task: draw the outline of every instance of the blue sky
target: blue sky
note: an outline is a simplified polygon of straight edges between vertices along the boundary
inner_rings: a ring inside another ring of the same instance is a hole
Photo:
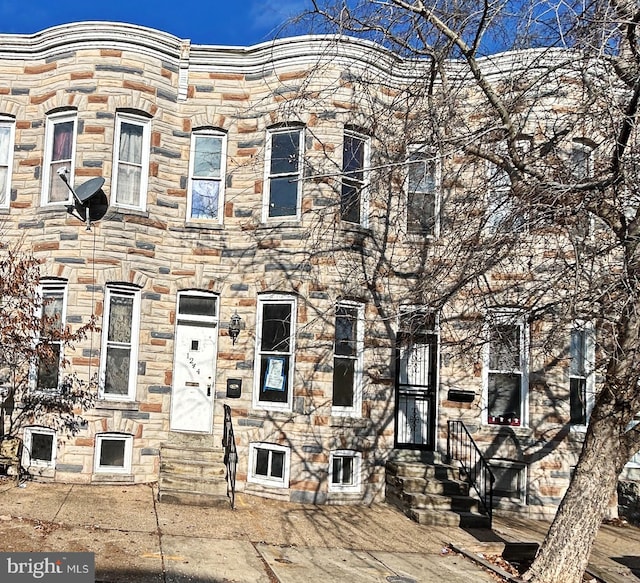
[[[190,38],[194,44],[228,45],[250,45],[274,38],[282,24],[291,16],[297,14],[310,5],[310,0],[171,0],[53,0],[0,0],[0,33],[33,33],[52,26],[80,20],[106,20],[132,23],[158,29],[182,38]]]

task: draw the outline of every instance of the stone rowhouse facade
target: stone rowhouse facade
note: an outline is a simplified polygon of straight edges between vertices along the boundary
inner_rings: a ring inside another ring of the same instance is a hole
[[[128,394],[99,399],[94,410],[86,412],[87,426],[74,438],[55,437],[55,462],[31,468],[43,478],[72,482],[152,482],[158,479],[160,446],[171,437],[179,294],[213,297],[216,307],[210,430],[215,440],[222,438],[223,403],[231,405],[239,450],[238,485],[248,491],[298,501],[359,502],[384,496],[384,464],[395,448],[395,348],[392,334],[398,327],[399,305],[410,299],[411,282],[392,274],[372,285],[352,265],[368,262],[372,238],[393,244],[396,261],[405,262],[413,250],[384,228],[389,221],[374,198],[362,210],[375,217],[365,229],[340,225],[331,179],[341,168],[344,136],[353,126],[366,127],[366,114],[352,114],[353,90],[345,70],[368,70],[389,81],[377,99],[392,101],[404,77],[417,71],[371,45],[346,38],[338,43],[319,38],[300,37],[246,48],[199,46],[158,31],[123,24],[77,23],[29,35],[0,35],[0,122],[12,130],[10,199],[1,211],[3,240],[21,243],[43,261],[43,281],[64,287],[66,325],[84,324],[95,313],[104,329],[64,354],[81,377],[103,372],[109,325],[102,320],[110,297],[130,301],[139,331],[128,353],[136,362]],[[519,478],[523,502],[552,510],[563,493],[580,439],[567,440],[528,465],[522,458],[523,443],[538,443],[545,429],[533,422],[537,433],[527,427],[513,428],[496,453],[527,468]],[[271,347],[285,368],[292,361],[290,388],[283,403],[261,402],[257,343],[265,304],[293,306],[287,360],[279,346]],[[352,411],[332,407],[335,313],[339,301],[347,309],[359,310],[360,370],[364,371]],[[273,154],[273,135],[301,128],[299,148],[304,165],[288,184],[299,183],[296,213],[284,219],[272,215],[264,200],[271,173],[265,162]],[[213,136],[222,144],[222,176],[211,177],[225,192],[215,220],[195,219],[189,197],[194,137]],[[58,202],[50,203],[48,185],[56,183],[57,161],[66,161],[76,186],[98,176],[106,179],[104,190],[110,203],[107,213],[88,230]],[[461,373],[444,357],[439,370],[436,443],[442,452],[448,417],[476,421],[479,441],[495,445],[495,436],[506,429],[481,427],[481,375],[475,374],[463,382],[476,396],[471,404],[447,400]],[[118,204],[113,189],[118,172],[128,161],[122,147],[123,122],[140,140],[144,150],[131,173],[149,174],[139,199]],[[51,153],[54,127],[71,121],[75,139],[70,155]],[[125,457],[115,469],[101,462],[99,448],[111,439],[124,444]],[[332,488],[331,472],[342,471],[345,458],[359,478]],[[243,320],[236,343],[227,334],[234,312]],[[228,397],[227,383],[242,382],[240,397]],[[530,416],[546,417],[531,392]],[[301,94],[316,105],[292,112]],[[514,430],[521,450],[510,451]],[[254,480],[255,463],[264,463]],[[323,74],[309,77],[321,65]]]

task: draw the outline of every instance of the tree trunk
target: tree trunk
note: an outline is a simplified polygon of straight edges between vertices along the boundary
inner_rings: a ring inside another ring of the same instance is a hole
[[[590,553],[598,531],[612,497],[616,491],[619,475],[625,462],[620,450],[620,429],[606,417],[592,423],[585,437],[584,445],[569,488],[560,506],[543,544],[540,553],[522,578],[530,583],[580,583],[587,567]]]

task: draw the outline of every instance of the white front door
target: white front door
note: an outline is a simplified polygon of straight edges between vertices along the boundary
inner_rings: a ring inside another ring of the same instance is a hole
[[[179,297],[176,332],[171,409],[170,429],[176,431],[212,433],[213,408],[215,389],[215,367],[217,352],[217,323],[215,319],[217,299],[213,296],[208,297],[204,294],[184,294]]]

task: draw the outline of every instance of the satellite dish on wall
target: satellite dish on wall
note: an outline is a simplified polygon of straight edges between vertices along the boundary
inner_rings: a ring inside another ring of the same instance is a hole
[[[75,190],[68,184],[67,171],[66,167],[63,167],[58,170],[58,174],[65,183],[73,195],[73,200],[74,204],[67,206],[68,213],[86,223],[87,230],[90,230],[91,223],[100,220],[106,214],[108,207],[108,200],[102,188],[106,179],[102,177],[95,177],[80,185]]]

